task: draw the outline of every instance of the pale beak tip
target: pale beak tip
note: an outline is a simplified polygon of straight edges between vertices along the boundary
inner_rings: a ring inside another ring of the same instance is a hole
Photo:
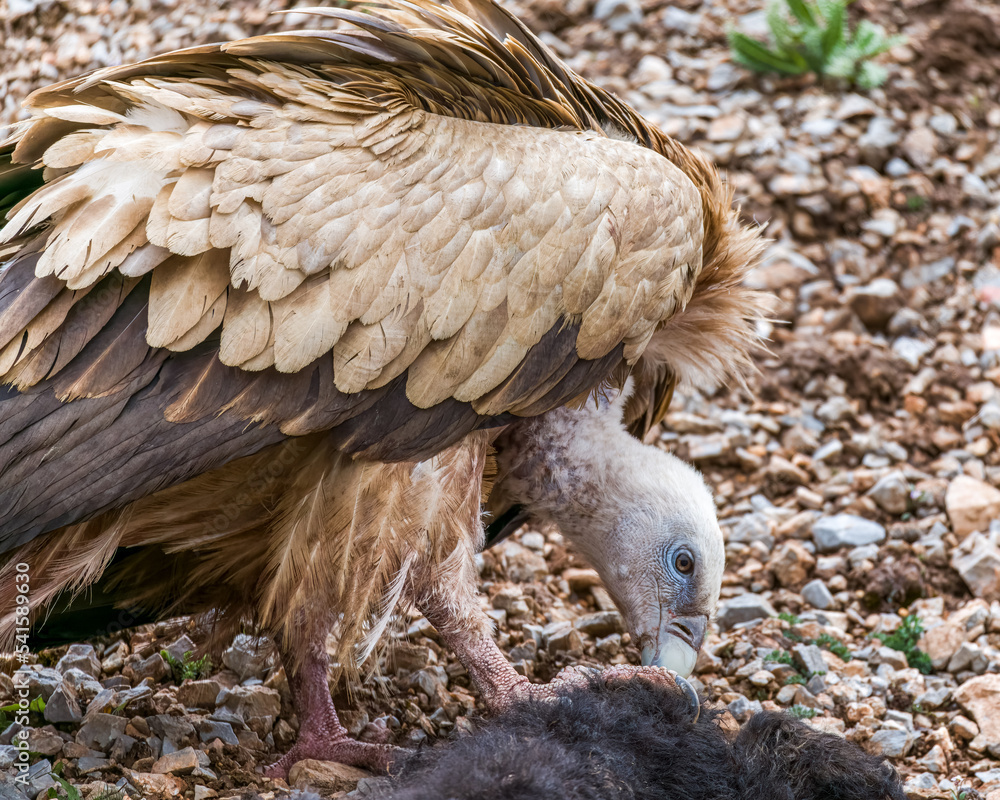
[[[642,665],[647,666],[656,666],[672,670],[682,677],[689,677],[693,672],[697,659],[697,651],[688,644],[675,636],[668,636],[657,653],[651,644],[643,648],[642,655]]]

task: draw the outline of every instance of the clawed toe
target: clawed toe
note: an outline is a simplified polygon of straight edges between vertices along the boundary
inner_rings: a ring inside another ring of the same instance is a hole
[[[382,743],[359,742],[353,739],[345,738],[336,741],[320,742],[300,741],[280,759],[265,770],[265,777],[287,780],[290,769],[298,762],[307,759],[336,762],[365,769],[378,774],[388,773],[390,765],[405,754],[405,749]]]

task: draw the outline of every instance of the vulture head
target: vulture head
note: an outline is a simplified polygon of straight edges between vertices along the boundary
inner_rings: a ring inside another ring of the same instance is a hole
[[[515,426],[498,440],[499,480],[492,499],[524,510],[518,522],[527,518],[556,523],[575,548],[594,566],[623,616],[634,643],[641,649],[643,664],[669,668],[686,677],[692,672],[719,596],[725,560],[723,538],[716,516],[714,499],[698,471],[658,447],[642,444],[626,432],[622,422],[623,406],[632,386],[628,385],[614,400],[605,398],[581,408],[565,408]]]

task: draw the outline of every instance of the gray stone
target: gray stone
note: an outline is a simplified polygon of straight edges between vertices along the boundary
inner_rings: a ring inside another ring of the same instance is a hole
[[[843,445],[839,439],[834,438],[821,445],[813,454],[813,459],[819,461],[824,462],[832,460],[840,455],[843,450]]]
[[[118,704],[118,693],[115,689],[107,688],[98,693],[88,704],[84,718],[84,722],[89,722],[97,713],[108,713],[116,708]]]
[[[39,729],[31,729],[28,736],[28,745],[29,751],[39,753],[45,756],[57,756],[62,752],[64,744],[64,739],[53,729],[48,727]]]
[[[78,669],[95,678],[99,678],[101,674],[101,664],[92,645],[86,644],[72,644],[66,653],[58,662],[55,669],[64,674],[70,669]]]
[[[44,798],[49,788],[59,786],[52,776],[52,763],[47,759],[43,759],[38,761],[30,767],[27,775],[28,783],[28,789],[27,793],[31,796],[37,798]]]
[[[105,752],[118,737],[123,734],[127,723],[125,718],[110,714],[100,713],[82,725],[76,735],[77,743],[100,751]]]
[[[541,533],[534,531],[527,531],[521,535],[520,539],[523,546],[537,552],[543,552],[545,545],[545,538]]]
[[[721,602],[717,616],[717,621],[721,630],[727,630],[740,623],[776,616],[775,610],[767,600],[759,595],[752,593],[745,593]]]
[[[124,665],[124,655],[120,650],[116,650],[104,659],[101,664],[102,672],[108,675],[114,674],[120,671]]]
[[[280,712],[280,696],[277,691],[260,685],[253,686],[238,686],[223,692],[219,695],[217,712],[211,717],[225,721],[232,721],[219,714],[225,710],[233,714],[262,739],[267,736]]]
[[[989,659],[980,646],[970,642],[963,642],[952,656],[947,666],[947,671],[953,674],[965,671],[969,671],[979,674],[984,673],[989,663]]]
[[[55,690],[62,685],[64,680],[62,674],[55,669],[39,667],[35,665],[31,667],[23,667],[18,670],[22,677],[14,677],[14,683],[19,686],[23,686],[26,682],[28,689],[28,697],[33,700],[40,695],[46,703]]]
[[[243,680],[250,678],[262,678],[275,662],[274,646],[268,640],[250,636],[245,634],[240,634],[235,637],[231,646],[225,650],[222,656],[223,663]]]
[[[109,750],[108,757],[116,762],[121,763],[126,759],[134,747],[138,740],[126,734],[122,734],[114,742]]]
[[[817,645],[795,644],[792,649],[792,653],[795,661],[799,664],[806,675],[817,675],[824,674],[828,672],[827,666],[823,656],[823,652]]]
[[[871,661],[876,664],[887,664],[895,670],[899,670],[906,669],[909,665],[905,655],[901,652],[885,646],[877,647],[876,652]]]
[[[529,582],[543,580],[548,574],[548,566],[543,556],[515,541],[508,540],[499,546],[498,552],[501,556],[509,580],[516,583]]]
[[[662,17],[662,23],[667,30],[675,30],[687,35],[693,36],[698,34],[701,20],[701,15],[684,10],[675,6],[670,5],[664,9]]]
[[[888,709],[885,714],[884,719],[887,722],[892,722],[897,723],[911,733],[915,731],[913,716],[910,712],[892,709]]]
[[[933,115],[928,121],[928,126],[938,133],[944,135],[952,135],[958,130],[958,122],[952,114],[946,113],[939,113]]]
[[[884,157],[888,150],[900,142],[900,134],[896,131],[894,122],[891,118],[883,116],[874,116],[869,122],[868,129],[858,140],[858,147],[868,155],[875,157]]]
[[[80,722],[83,716],[76,692],[68,682],[64,682],[50,697],[43,713],[44,718],[50,723],[73,723]]]
[[[782,687],[777,693],[776,700],[780,705],[790,705],[793,703],[797,687],[795,684],[790,684]]]
[[[13,783],[13,778],[6,778],[6,776],[0,776],[0,800],[30,800],[26,794],[22,792],[18,784]]]
[[[97,757],[85,756],[77,759],[76,766],[79,772],[86,774],[99,771],[107,767],[110,763],[109,759]]]
[[[910,484],[901,470],[893,470],[877,481],[868,494],[878,506],[888,513],[898,515],[905,513],[909,509],[910,495]]]
[[[970,173],[963,174],[961,185],[962,193],[968,197],[989,202],[993,200],[993,193],[983,179],[974,173]]]
[[[160,757],[152,766],[151,772],[155,774],[188,774],[198,767],[199,763],[196,752],[191,746],[183,749]]]
[[[228,723],[216,720],[201,720],[196,726],[200,740],[207,743],[219,738],[225,745],[239,745],[239,740],[234,731],[232,726]]]
[[[185,634],[180,637],[168,646],[164,648],[171,658],[179,662],[184,663],[185,654],[189,653],[193,655],[197,649],[196,644]]]
[[[847,546],[856,546],[885,541],[886,531],[882,525],[858,516],[847,514],[839,514],[828,517],[822,517],[814,522],[812,530],[813,539],[820,551],[831,551]]]
[[[969,535],[952,553],[951,564],[975,596],[990,601],[1000,600],[1000,549],[995,542],[999,537],[994,534],[986,535],[979,532]]]
[[[562,651],[581,650],[583,646],[583,641],[580,633],[568,622],[556,622],[545,626],[544,631],[546,647],[550,655]]]
[[[598,0],[594,8],[594,17],[605,24],[609,30],[618,33],[626,31],[641,24],[643,20],[642,6],[638,0]]]
[[[916,737],[908,731],[902,730],[882,729],[875,732],[869,742],[869,749],[873,754],[888,758],[898,758],[903,757],[909,752],[913,745]]]
[[[151,730],[166,743],[171,742],[178,748],[194,738],[195,730],[188,718],[163,714],[148,717],[147,722]]]
[[[0,745],[0,770],[5,770],[12,766],[17,760],[19,753],[19,751],[17,747],[13,745]]]
[[[154,683],[162,680],[170,676],[172,671],[160,653],[155,653],[145,659],[135,654],[128,657],[123,668],[123,672],[132,682],[137,683],[147,678],[151,679]]]
[[[103,690],[102,684],[88,673],[76,668],[71,668],[65,671],[64,676],[65,681],[75,690],[79,700],[87,702]]]
[[[939,281],[955,273],[956,261],[954,257],[946,257],[929,263],[925,263],[913,268],[904,271],[900,279],[902,287],[908,290]],[[913,314],[918,314],[914,310],[903,308],[900,313],[907,311]],[[894,332],[892,323],[889,327],[890,333]]]
[[[991,430],[1000,431],[1000,402],[992,400],[982,405],[979,411],[977,419],[979,424]]]
[[[715,65],[709,73],[706,85],[709,92],[725,92],[735,87],[746,74],[726,60]],[[664,13],[664,19],[668,11],[680,11],[682,10],[673,6],[668,6]],[[696,14],[691,14],[696,20],[700,25],[700,17]],[[698,27],[694,28],[694,34],[698,33]]]
[[[927,341],[905,336],[900,336],[892,343],[892,351],[908,365],[913,370],[917,370],[920,366],[923,360],[924,356],[933,350],[934,346],[933,342]]]
[[[831,136],[839,129],[840,125],[837,120],[830,118],[823,117],[803,121],[800,127],[801,131],[811,137],[814,141],[827,139]]]
[[[887,162],[884,168],[886,175],[896,178],[905,176],[911,173],[913,170],[912,166],[903,159],[895,157]]]
[[[853,568],[858,568],[866,561],[875,561],[878,557],[880,546],[873,544],[859,546],[852,549],[848,554],[848,560]]]
[[[741,695],[728,704],[728,709],[735,719],[741,722],[747,720],[753,713],[752,703],[745,697]]]
[[[433,665],[420,670],[410,676],[410,683],[412,687],[426,694],[429,698],[433,698],[446,691],[448,686],[448,676],[445,668],[439,665]]]
[[[214,680],[198,680],[194,681],[185,681],[177,690],[177,700],[188,708],[203,708],[210,709],[215,708],[217,699],[222,690],[221,684]]]
[[[10,745],[15,741],[15,737],[18,736],[23,727],[20,723],[14,721],[7,726],[0,735],[0,745]]]
[[[937,795],[938,783],[934,775],[928,772],[924,772],[917,775],[912,776],[907,779],[904,785],[904,794],[909,798],[914,797],[918,798],[940,796]]]
[[[120,692],[116,699],[119,706],[123,709],[127,708],[133,704],[151,697],[153,693],[153,689],[147,678],[143,683],[133,688]]]
[[[600,611],[594,613],[582,615],[574,621],[574,627],[581,632],[596,637],[603,637],[615,633],[621,634],[627,631],[620,612],[614,611]]]
[[[952,694],[952,688],[942,685],[925,692],[917,698],[916,704],[926,709],[930,710],[937,709],[949,700]]]
[[[815,579],[804,585],[801,591],[803,599],[813,607],[819,609],[824,610],[829,608],[834,605],[834,598],[823,580],[819,579]]]
[[[927,128],[915,127],[910,130],[903,139],[900,146],[903,154],[910,163],[922,168],[928,168],[938,154],[938,144],[937,137],[931,129]]]

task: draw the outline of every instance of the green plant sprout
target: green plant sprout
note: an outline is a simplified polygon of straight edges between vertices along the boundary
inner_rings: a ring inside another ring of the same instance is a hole
[[[797,719],[811,719],[819,715],[819,711],[800,704],[796,704],[789,709],[787,712]]]
[[[864,89],[876,88],[886,81],[888,73],[885,67],[874,62],[874,58],[906,40],[903,36],[889,36],[880,25],[862,19],[852,31],[846,20],[846,9],[852,0],[774,0],[767,9],[767,21],[770,33],[769,46],[737,30],[729,31],[728,37],[734,60],[753,71],[800,75],[811,71],[824,78],[840,79]]]
[[[188,679],[198,679],[206,677],[211,673],[212,665],[209,656],[205,655],[198,659],[194,659],[192,651],[186,651],[181,661],[164,649],[159,653],[171,669],[174,681],[179,684]]]
[[[933,670],[930,656],[916,646],[924,630],[922,623],[916,614],[910,614],[903,618],[901,626],[891,633],[877,633],[873,636],[881,641],[885,646],[903,653],[910,667],[916,668],[923,674],[930,674]]]

